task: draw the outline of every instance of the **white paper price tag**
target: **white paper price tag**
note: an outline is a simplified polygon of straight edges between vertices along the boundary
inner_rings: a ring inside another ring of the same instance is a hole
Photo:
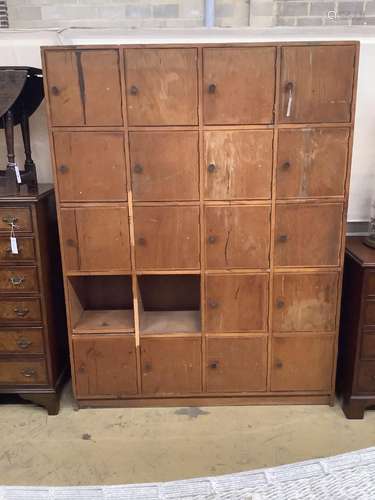
[[[21,177],[18,165],[16,163],[14,167],[16,175],[17,183],[20,184],[22,183]]]
[[[17,240],[15,236],[11,236],[10,238],[11,248],[11,253],[14,254],[18,254],[18,249]]]

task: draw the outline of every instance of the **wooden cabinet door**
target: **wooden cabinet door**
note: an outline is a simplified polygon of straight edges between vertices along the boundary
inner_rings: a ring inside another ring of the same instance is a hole
[[[271,210],[270,206],[207,206],[205,210],[206,264],[208,269],[241,268],[269,268],[270,235],[270,220]]]
[[[333,358],[334,338],[330,335],[321,335],[313,336],[304,335],[302,336],[287,336],[273,337],[272,348],[271,391],[319,391],[330,392],[332,380]]]
[[[142,394],[182,394],[197,393],[201,392],[201,337],[196,338],[175,338],[171,339],[149,338],[143,338],[141,341],[141,360]]]
[[[123,122],[120,83],[119,58],[118,49],[62,49],[62,50],[45,50],[45,66],[47,71],[49,100],[52,126],[121,126]]]
[[[275,266],[303,266],[338,265],[341,239],[343,206],[340,202],[332,204],[293,204],[277,205],[276,210],[275,237]]]
[[[254,199],[270,199],[271,195],[272,166],[273,134],[272,130],[238,130],[236,131],[210,131],[204,133],[204,153],[205,157],[204,174],[204,180],[205,198],[211,200]]]
[[[232,274],[228,275],[206,275],[206,331],[214,333],[227,332],[237,332],[266,331],[267,327],[268,301],[268,274],[251,274],[245,275]]]
[[[125,49],[125,65],[127,89],[128,124],[134,126],[161,125],[196,125],[198,121],[198,91],[197,68],[197,48],[144,48],[142,49]]]
[[[77,398],[109,396],[117,397],[125,395],[137,394],[136,369],[136,354],[134,337],[128,336],[110,336],[92,335],[73,339],[74,372],[75,376],[76,394]]]
[[[274,275],[273,298],[273,332],[300,332],[305,331],[326,332],[334,332],[336,325],[336,317],[338,282],[338,273],[331,272],[329,273],[277,273]]]
[[[199,206],[154,206],[152,207],[134,207],[135,240],[136,265],[138,269],[195,269],[200,267],[199,244]]]
[[[334,196],[343,196],[345,187],[348,153],[349,129],[339,128],[303,128],[305,129],[291,130],[283,129],[279,131],[277,168],[276,173],[276,191],[278,199],[291,198],[308,198]]]
[[[127,199],[124,146],[123,132],[66,132],[59,131],[53,133],[55,152],[57,181],[58,185],[60,201],[64,202],[77,201],[122,201]]]
[[[354,45],[344,46],[311,45],[309,46],[291,46],[282,48],[281,67],[279,122],[286,123],[349,122],[351,118],[351,108],[352,100],[356,49]]]
[[[267,124],[273,122],[273,111],[275,91],[275,69],[276,47],[243,47],[221,48],[203,48],[203,90],[204,124]]]
[[[66,269],[68,271],[80,270],[87,271],[130,270],[130,255],[128,213],[127,207],[103,207],[67,208],[61,209],[60,215],[61,229],[61,238]]]
[[[230,337],[222,338],[208,337],[206,354],[207,358],[207,392],[212,393],[266,391],[267,363],[267,339],[265,336],[252,338],[242,337],[236,338]]]
[[[138,201],[176,201],[195,200],[199,199],[198,135],[196,131],[165,131],[161,132],[153,131],[151,132],[130,132],[130,152],[133,200]]]

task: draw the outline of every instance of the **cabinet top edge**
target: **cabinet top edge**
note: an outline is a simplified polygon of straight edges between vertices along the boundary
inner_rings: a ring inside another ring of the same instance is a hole
[[[112,44],[98,44],[94,43],[65,45],[44,45],[40,47],[42,52],[52,51],[77,50],[84,50],[113,49],[117,50],[134,48],[143,49],[151,48],[155,49],[160,48],[222,48],[259,47],[277,47],[300,46],[352,46],[359,47],[361,42],[358,40],[329,40],[325,41],[315,40],[309,41],[292,41],[288,42],[284,41],[266,42],[224,42],[212,43],[196,42],[192,41],[187,43],[161,42],[130,43]]]

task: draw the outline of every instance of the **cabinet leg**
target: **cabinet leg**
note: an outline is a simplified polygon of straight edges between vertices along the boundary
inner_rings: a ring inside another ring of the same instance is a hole
[[[343,401],[342,409],[347,419],[363,419],[364,417],[364,413],[366,406],[365,402],[361,400],[348,398]]]
[[[25,393],[27,394],[21,393],[23,394],[19,394],[20,397],[28,401],[30,401],[40,406],[43,406],[47,411],[49,415],[56,415],[59,413],[60,405],[60,398],[58,394],[53,394],[31,393]]]

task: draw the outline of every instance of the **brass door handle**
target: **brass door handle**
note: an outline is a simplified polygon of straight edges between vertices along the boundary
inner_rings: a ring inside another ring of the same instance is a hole
[[[9,278],[9,282],[14,286],[18,286],[25,282],[25,278],[21,276],[12,276]]]
[[[15,224],[18,220],[18,218],[14,216],[9,215],[2,217],[2,221],[9,225]]]

